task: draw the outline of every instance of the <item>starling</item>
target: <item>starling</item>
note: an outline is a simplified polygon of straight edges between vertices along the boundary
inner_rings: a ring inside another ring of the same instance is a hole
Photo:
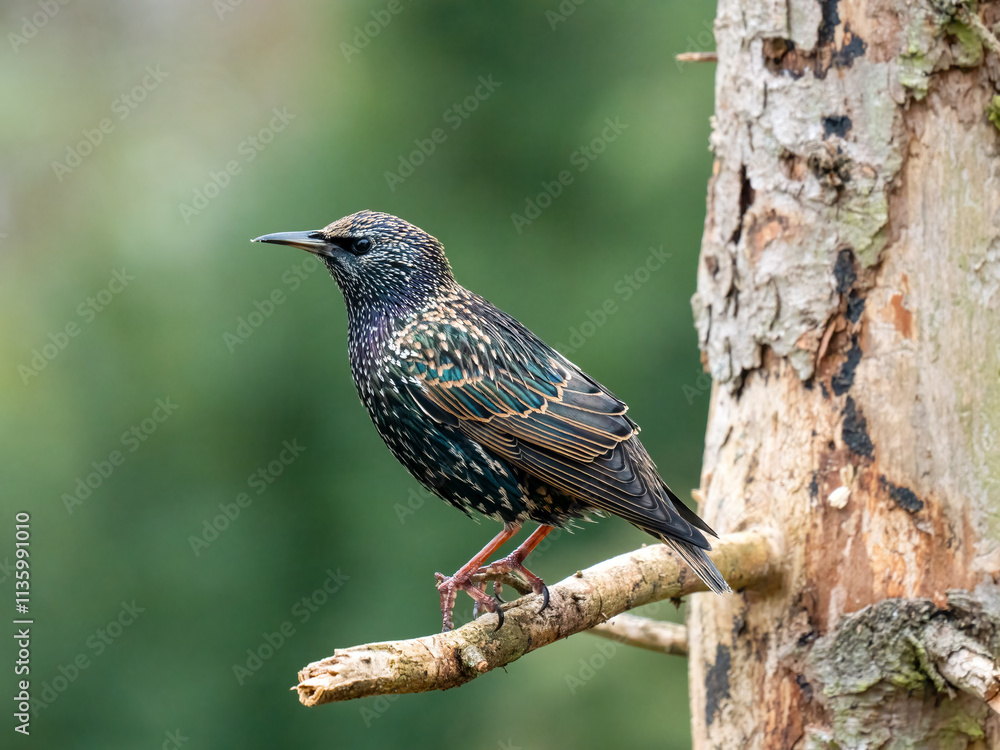
[[[625,403],[505,312],[456,283],[441,242],[412,224],[386,213],[360,211],[316,231],[278,233],[258,237],[254,241],[290,245],[316,254],[328,268],[346,300],[350,364],[357,391],[378,431],[393,455],[424,487],[467,514],[474,512],[503,523],[503,530],[453,576],[437,575],[444,631],[452,629],[452,611],[458,590],[466,591],[480,608],[497,614],[499,628],[504,616],[494,599],[470,579],[478,573],[519,573],[548,604],[548,592],[542,580],[524,567],[524,559],[553,528],[590,515],[615,514],[675,548],[713,592],[722,593],[731,590],[706,553],[710,546],[705,535],[715,533],[668,488],[638,437],[639,427],[627,416]],[[489,565],[489,559],[529,519],[540,525],[513,553]]]

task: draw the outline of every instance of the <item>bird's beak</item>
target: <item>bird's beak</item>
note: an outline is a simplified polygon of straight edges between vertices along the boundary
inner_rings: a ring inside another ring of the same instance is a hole
[[[335,246],[325,238],[321,231],[302,231],[298,232],[283,232],[264,235],[253,239],[254,242],[281,244],[293,246],[321,256],[331,256]]]

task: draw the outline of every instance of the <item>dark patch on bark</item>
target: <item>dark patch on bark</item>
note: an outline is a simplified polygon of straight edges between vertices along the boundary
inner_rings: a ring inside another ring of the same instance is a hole
[[[913,491],[905,487],[898,486],[886,479],[885,475],[880,475],[879,480],[882,488],[888,492],[889,496],[895,503],[899,507],[913,514],[918,512],[923,509],[924,504]]]
[[[779,165],[784,176],[790,180],[801,181],[803,176],[802,159],[795,153],[784,148],[779,158]]]
[[[821,12],[822,19],[818,31],[818,35],[817,39],[818,45],[830,45],[834,43],[836,27],[840,24],[840,19],[838,9],[839,0],[820,0]]]
[[[742,373],[735,379],[733,387],[732,394],[736,402],[739,402],[742,396],[742,392],[746,384],[746,378],[744,373]],[[733,310],[738,309],[738,297],[733,290],[731,290]],[[731,296],[727,294],[727,300]],[[735,311],[733,315],[735,318]]]
[[[831,386],[835,395],[839,396],[844,394],[852,387],[855,375],[855,371],[862,358],[862,350],[859,343],[857,334],[852,336],[852,345],[846,356],[846,360],[843,364],[839,372],[834,375],[831,380]]]
[[[802,674],[797,674],[795,680],[806,703],[811,702],[813,691],[812,687],[807,680]]]
[[[731,630],[732,636],[734,640],[747,631],[747,624],[745,614],[746,608],[734,617],[733,626]]]
[[[788,75],[795,79],[802,77],[810,62],[810,56],[804,56],[799,54],[792,40],[777,37],[763,40],[763,55],[765,67],[773,74]]]
[[[822,17],[815,49],[808,51],[798,50],[792,40],[778,37],[764,39],[762,52],[765,66],[772,74],[788,75],[797,79],[810,70],[817,79],[824,79],[829,69],[849,67],[855,59],[864,55],[867,47],[863,39],[852,32],[849,23],[844,23],[843,42],[840,48],[836,47],[836,29],[840,22],[839,14],[837,10],[838,0],[820,0],[822,8]]]
[[[832,62],[833,66],[838,68],[849,67],[855,59],[864,56],[866,49],[866,44],[860,37],[851,33],[849,29],[849,24],[845,24],[845,43],[840,49],[835,51],[833,55]]]
[[[854,255],[851,247],[846,247],[839,250],[834,269],[834,275],[837,283],[836,290],[838,294],[843,295],[847,293],[853,286],[857,279],[857,273],[855,267]]]
[[[809,490],[810,496],[812,500],[818,500],[819,489],[817,476],[817,472],[813,470],[809,486]]]
[[[833,135],[844,138],[853,125],[850,117],[846,115],[840,116],[829,116],[823,118],[824,138]]]
[[[712,276],[714,278],[718,276],[719,266],[718,260],[714,255],[706,254],[704,258],[704,263],[706,268]]]
[[[763,663],[769,648],[770,642],[770,633],[765,631],[759,634],[758,638],[754,639],[755,643],[753,650],[754,656],[759,663]]]
[[[818,636],[814,629],[810,628],[810,630],[800,635],[796,641],[797,645],[800,649],[804,649],[811,645],[816,640]]]
[[[825,143],[825,148],[819,152],[811,155],[807,158],[807,165],[821,184],[841,190],[845,184],[851,180],[850,167],[850,160],[843,152],[841,148],[830,143]]]
[[[754,201],[755,193],[751,185],[747,175],[746,166],[742,165],[740,174],[741,176],[741,183],[739,211],[739,222],[733,233],[732,238],[733,244],[737,244],[741,236],[743,227],[745,214]]]
[[[867,421],[856,405],[852,397],[848,396],[843,413],[844,417],[842,429],[842,438],[844,442],[852,452],[863,457],[872,458],[874,453],[874,446],[867,432]]]
[[[852,290],[848,297],[846,313],[848,320],[852,323],[857,323],[860,319],[862,313],[865,307],[865,299]]]
[[[730,648],[718,643],[713,665],[708,671],[705,679],[706,693],[706,725],[712,725],[720,703],[730,698],[729,674],[731,666],[731,657]]]

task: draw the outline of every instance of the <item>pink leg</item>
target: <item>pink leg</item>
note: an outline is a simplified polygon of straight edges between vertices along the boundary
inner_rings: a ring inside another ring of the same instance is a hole
[[[470,582],[471,577],[480,570],[486,560],[498,549],[512,537],[518,533],[521,527],[521,522],[505,524],[503,530],[476,555],[449,578],[440,573],[435,574],[438,584],[443,622],[442,633],[453,629],[452,614],[458,590],[464,590],[480,605],[492,613],[498,611],[496,603],[491,597]]]
[[[522,575],[530,584],[534,593],[543,594],[544,598],[542,607],[542,611],[548,606],[548,590],[541,578],[533,574],[523,565],[523,561],[548,534],[555,528],[547,525],[540,525],[519,547],[506,557],[492,563],[478,572],[493,574],[501,574],[509,572],[516,572]]]

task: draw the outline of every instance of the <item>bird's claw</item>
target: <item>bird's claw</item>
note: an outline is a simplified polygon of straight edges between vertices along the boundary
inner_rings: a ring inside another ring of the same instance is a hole
[[[512,554],[479,569],[475,574],[494,577],[494,597],[501,603],[505,603],[499,593],[501,586],[497,577],[508,573],[517,573],[527,581],[533,592],[542,596],[543,600],[539,613],[548,608],[550,603],[549,589],[541,578],[530,572],[516,555]]]
[[[448,632],[454,628],[452,615],[458,590],[463,590],[474,599],[473,618],[478,617],[483,610],[496,614],[498,618],[498,623],[495,630],[499,630],[504,621],[504,614],[498,603],[485,591],[486,586],[485,581],[477,584],[470,581],[472,575],[460,579],[455,576],[445,576],[440,573],[435,573],[441,603],[442,621],[442,632]]]
[[[539,610],[539,614],[544,611],[549,607],[550,603],[550,595],[549,588],[543,584],[542,589],[543,602],[542,606]]]

